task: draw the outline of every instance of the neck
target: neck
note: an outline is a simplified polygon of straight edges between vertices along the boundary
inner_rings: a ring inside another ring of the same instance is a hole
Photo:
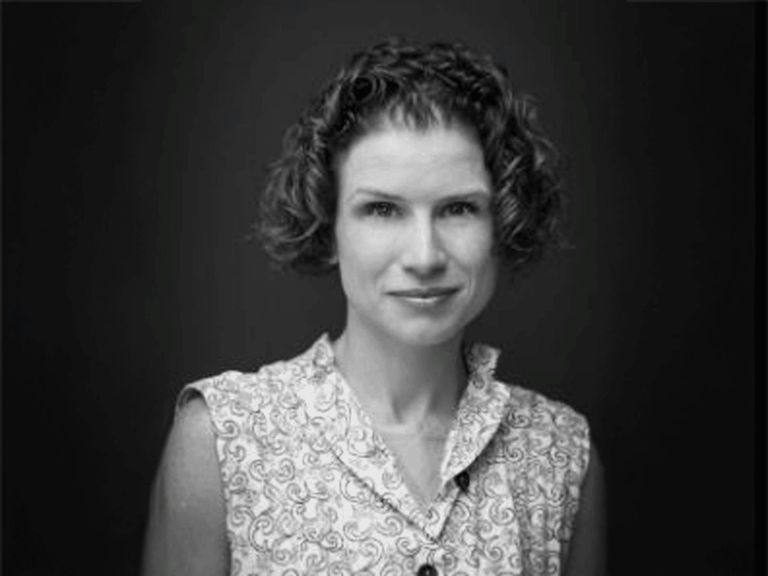
[[[387,426],[423,426],[433,422],[449,425],[466,381],[466,372],[461,354],[462,334],[457,335],[447,342],[431,346],[414,346],[388,338],[349,322],[344,332],[334,344],[334,350],[338,367],[362,404],[377,424]]]

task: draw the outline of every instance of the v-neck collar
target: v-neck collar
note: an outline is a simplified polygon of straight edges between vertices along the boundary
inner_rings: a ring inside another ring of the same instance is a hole
[[[493,377],[499,354],[498,350],[482,344],[465,345],[462,349],[468,373],[467,385],[462,395],[447,438],[440,473],[441,487],[436,498],[424,509],[408,488],[394,458],[377,432],[369,415],[363,408],[338,369],[330,339],[327,333],[321,336],[308,351],[297,360],[307,364],[299,369],[306,378],[296,393],[302,398],[310,425],[322,435],[338,459],[356,476],[389,505],[398,511],[432,538],[437,538],[442,530],[451,508],[459,493],[457,486],[452,480],[456,475],[470,467],[490,441],[503,419],[510,397],[509,388]]]

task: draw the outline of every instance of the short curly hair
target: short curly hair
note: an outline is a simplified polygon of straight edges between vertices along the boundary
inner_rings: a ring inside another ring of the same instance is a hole
[[[334,227],[337,197],[334,161],[357,139],[387,115],[422,130],[441,122],[459,121],[474,129],[484,153],[484,159],[492,181],[495,249],[500,261],[515,271],[539,259],[547,248],[561,243],[562,180],[559,173],[556,150],[538,126],[533,98],[514,90],[504,67],[485,55],[479,55],[461,44],[437,42],[419,46],[394,37],[357,54],[318,95],[286,134],[282,156],[271,165],[261,202],[257,229],[266,253],[281,267],[309,273],[322,273],[335,269]]]

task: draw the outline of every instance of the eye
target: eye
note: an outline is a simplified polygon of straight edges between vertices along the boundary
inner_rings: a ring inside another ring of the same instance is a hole
[[[376,201],[367,203],[363,207],[363,214],[383,218],[389,218],[396,215],[398,211],[398,207],[394,203],[385,201]]]
[[[479,211],[478,205],[472,202],[466,201],[455,201],[446,205],[443,210],[444,215],[457,217],[473,215]]]

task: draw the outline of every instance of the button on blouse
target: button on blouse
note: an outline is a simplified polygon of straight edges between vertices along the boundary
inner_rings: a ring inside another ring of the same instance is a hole
[[[461,492],[465,492],[469,489],[470,477],[468,471],[462,471],[455,477],[455,481]]]
[[[430,564],[422,564],[417,571],[417,576],[438,576],[438,572],[435,567]]]

